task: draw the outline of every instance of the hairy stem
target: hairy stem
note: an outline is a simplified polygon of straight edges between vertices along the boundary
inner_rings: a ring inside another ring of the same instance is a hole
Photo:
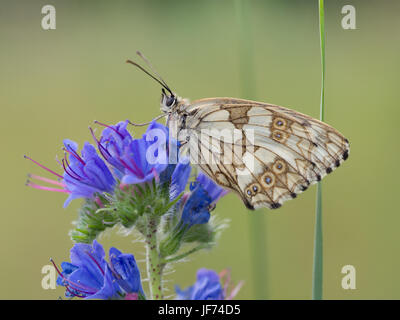
[[[149,218],[146,227],[145,235],[146,239],[146,256],[147,272],[149,281],[150,297],[151,300],[159,300],[163,299],[162,276],[164,265],[161,260],[160,253],[159,255],[157,240],[157,220],[153,218]]]

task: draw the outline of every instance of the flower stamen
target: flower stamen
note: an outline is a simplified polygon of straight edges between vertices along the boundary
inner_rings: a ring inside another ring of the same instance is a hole
[[[124,138],[122,134],[116,129],[112,126],[110,126],[106,124],[100,122],[96,120],[93,122],[95,123],[108,128],[112,130],[118,134],[121,138],[122,139]]]
[[[82,180],[82,178],[73,171],[69,165],[65,157],[63,160],[62,158],[62,165],[64,169],[65,173],[66,173],[72,178],[76,180]],[[73,175],[67,170],[67,168],[73,172],[75,174]],[[64,164],[67,163],[67,165]]]
[[[37,189],[48,191],[58,192],[65,193],[69,193],[71,192],[65,189],[61,189],[48,187],[39,185],[32,182],[28,180],[26,184],[26,186],[28,186]]]
[[[61,179],[63,179],[63,176],[53,171],[36,161],[29,157],[25,155],[24,154],[24,158],[29,160],[31,161],[43,169],[53,174]]]
[[[32,178],[33,179],[38,180],[62,187],[66,187],[64,186],[66,185],[58,181],[50,179],[36,175],[32,174],[28,174],[28,178]]]
[[[92,294],[96,293],[96,289],[81,285],[82,284],[76,283],[74,282],[65,277],[59,269],[52,258],[50,258],[50,261],[53,265],[56,270],[56,271],[63,280],[66,285],[67,290],[68,290],[71,294],[76,295],[75,293],[67,289],[70,288],[72,288],[71,289],[80,293],[87,294]]]
[[[99,264],[96,259],[92,256],[90,252],[86,251],[85,252],[89,257],[96,265],[104,276],[104,273],[105,275],[104,271]]]
[[[64,147],[61,149],[68,153],[72,155],[73,156],[84,165],[86,164],[82,158],[72,149],[70,145],[67,146],[71,148],[71,150],[68,149]]]

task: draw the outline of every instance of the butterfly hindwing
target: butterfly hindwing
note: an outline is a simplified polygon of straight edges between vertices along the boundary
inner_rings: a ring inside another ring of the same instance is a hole
[[[310,117],[289,109],[274,105],[239,99],[223,98],[200,99],[185,107],[186,119],[185,140],[190,142],[185,146],[189,148],[192,162],[196,164],[212,179],[222,186],[238,193],[249,209],[262,207],[277,208],[285,201],[293,198],[336,168],[349,156],[349,143],[339,132],[330,126]],[[221,138],[220,131],[235,131],[239,135],[225,135]]]

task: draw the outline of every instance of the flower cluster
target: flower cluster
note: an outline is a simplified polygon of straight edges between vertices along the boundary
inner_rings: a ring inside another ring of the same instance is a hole
[[[168,133],[167,128],[155,122],[151,123],[146,132],[141,139],[133,139],[126,127],[129,121],[124,121],[112,126],[106,126],[99,140],[95,136],[93,130],[91,130],[98,147],[99,153],[104,157],[105,161],[100,158],[94,146],[86,141],[80,155],[79,155],[77,143],[68,139],[64,140],[64,156],[60,164],[64,171],[63,176],[57,173],[26,156],[25,157],[31,160],[47,171],[59,178],[57,181],[34,175],[29,177],[62,187],[58,189],[38,185],[28,180],[28,186],[44,190],[65,192],[70,194],[64,205],[65,208],[72,200],[78,198],[95,199],[95,194],[108,193],[113,192],[117,179],[122,184],[135,184],[149,182],[166,169],[167,163],[164,158],[156,163],[150,164],[146,157],[153,143],[148,138],[153,136],[152,131],[163,132],[165,138]],[[166,151],[165,146],[157,146],[156,151],[161,150]],[[110,165],[106,166],[105,160]]]
[[[133,255],[129,254],[124,254],[115,248],[111,248],[109,252],[109,262],[106,261],[103,247],[95,239],[92,245],[84,244],[75,244],[71,251],[71,263],[65,262],[61,263],[62,271],[59,270],[55,264],[54,265],[59,274],[57,284],[66,287],[66,297],[77,297],[91,299],[122,299],[137,300],[139,297],[144,298],[144,294],[141,283],[140,273]]]
[[[28,186],[38,189],[66,193],[68,197],[64,204],[65,208],[73,199],[84,198],[83,204],[80,208],[74,229],[70,233],[72,240],[76,243],[71,250],[71,262],[63,262],[59,271],[58,284],[66,287],[66,295],[72,297],[110,299],[133,299],[149,297],[155,299],[162,299],[162,273],[168,263],[181,260],[196,251],[211,247],[225,224],[210,215],[216,203],[227,192],[201,172],[191,181],[194,171],[186,157],[178,155],[175,160],[173,151],[178,149],[178,142],[169,136],[169,129],[153,120],[141,138],[135,139],[127,129],[129,121],[122,121],[115,125],[97,124],[104,127],[100,137],[96,137],[94,130],[90,129],[95,144],[85,143],[80,152],[78,144],[68,139],[64,140],[64,155],[59,164],[64,173],[59,173],[26,156],[25,157],[56,177],[56,180],[36,175],[29,175]],[[139,270],[133,255],[123,253],[112,247],[107,261],[102,247],[96,240],[105,229],[118,225],[130,232],[135,231],[143,238],[146,245],[147,261],[150,295],[145,295],[141,285]],[[185,246],[190,246],[187,251],[182,251]],[[194,299],[201,296],[195,294]]]
[[[183,290],[181,290],[179,286],[175,287],[176,294],[176,299],[181,300],[229,300],[236,296],[238,292],[243,284],[243,282],[241,282],[234,288],[228,294],[228,290],[230,283],[230,273],[228,270],[224,270],[219,274],[212,270],[202,268],[198,270],[196,282],[191,286]]]

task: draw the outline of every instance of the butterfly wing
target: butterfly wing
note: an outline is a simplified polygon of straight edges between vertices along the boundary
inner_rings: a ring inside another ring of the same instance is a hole
[[[279,208],[284,201],[295,197],[338,167],[349,156],[349,141],[335,129],[326,124],[301,113],[279,106],[246,100],[229,98],[211,98],[196,101],[185,107],[186,116],[184,137],[177,136],[179,140],[187,142],[192,163],[196,164],[212,179],[222,186],[238,193],[246,206],[251,209],[262,207]],[[223,131],[236,132],[240,134],[221,135]]]

